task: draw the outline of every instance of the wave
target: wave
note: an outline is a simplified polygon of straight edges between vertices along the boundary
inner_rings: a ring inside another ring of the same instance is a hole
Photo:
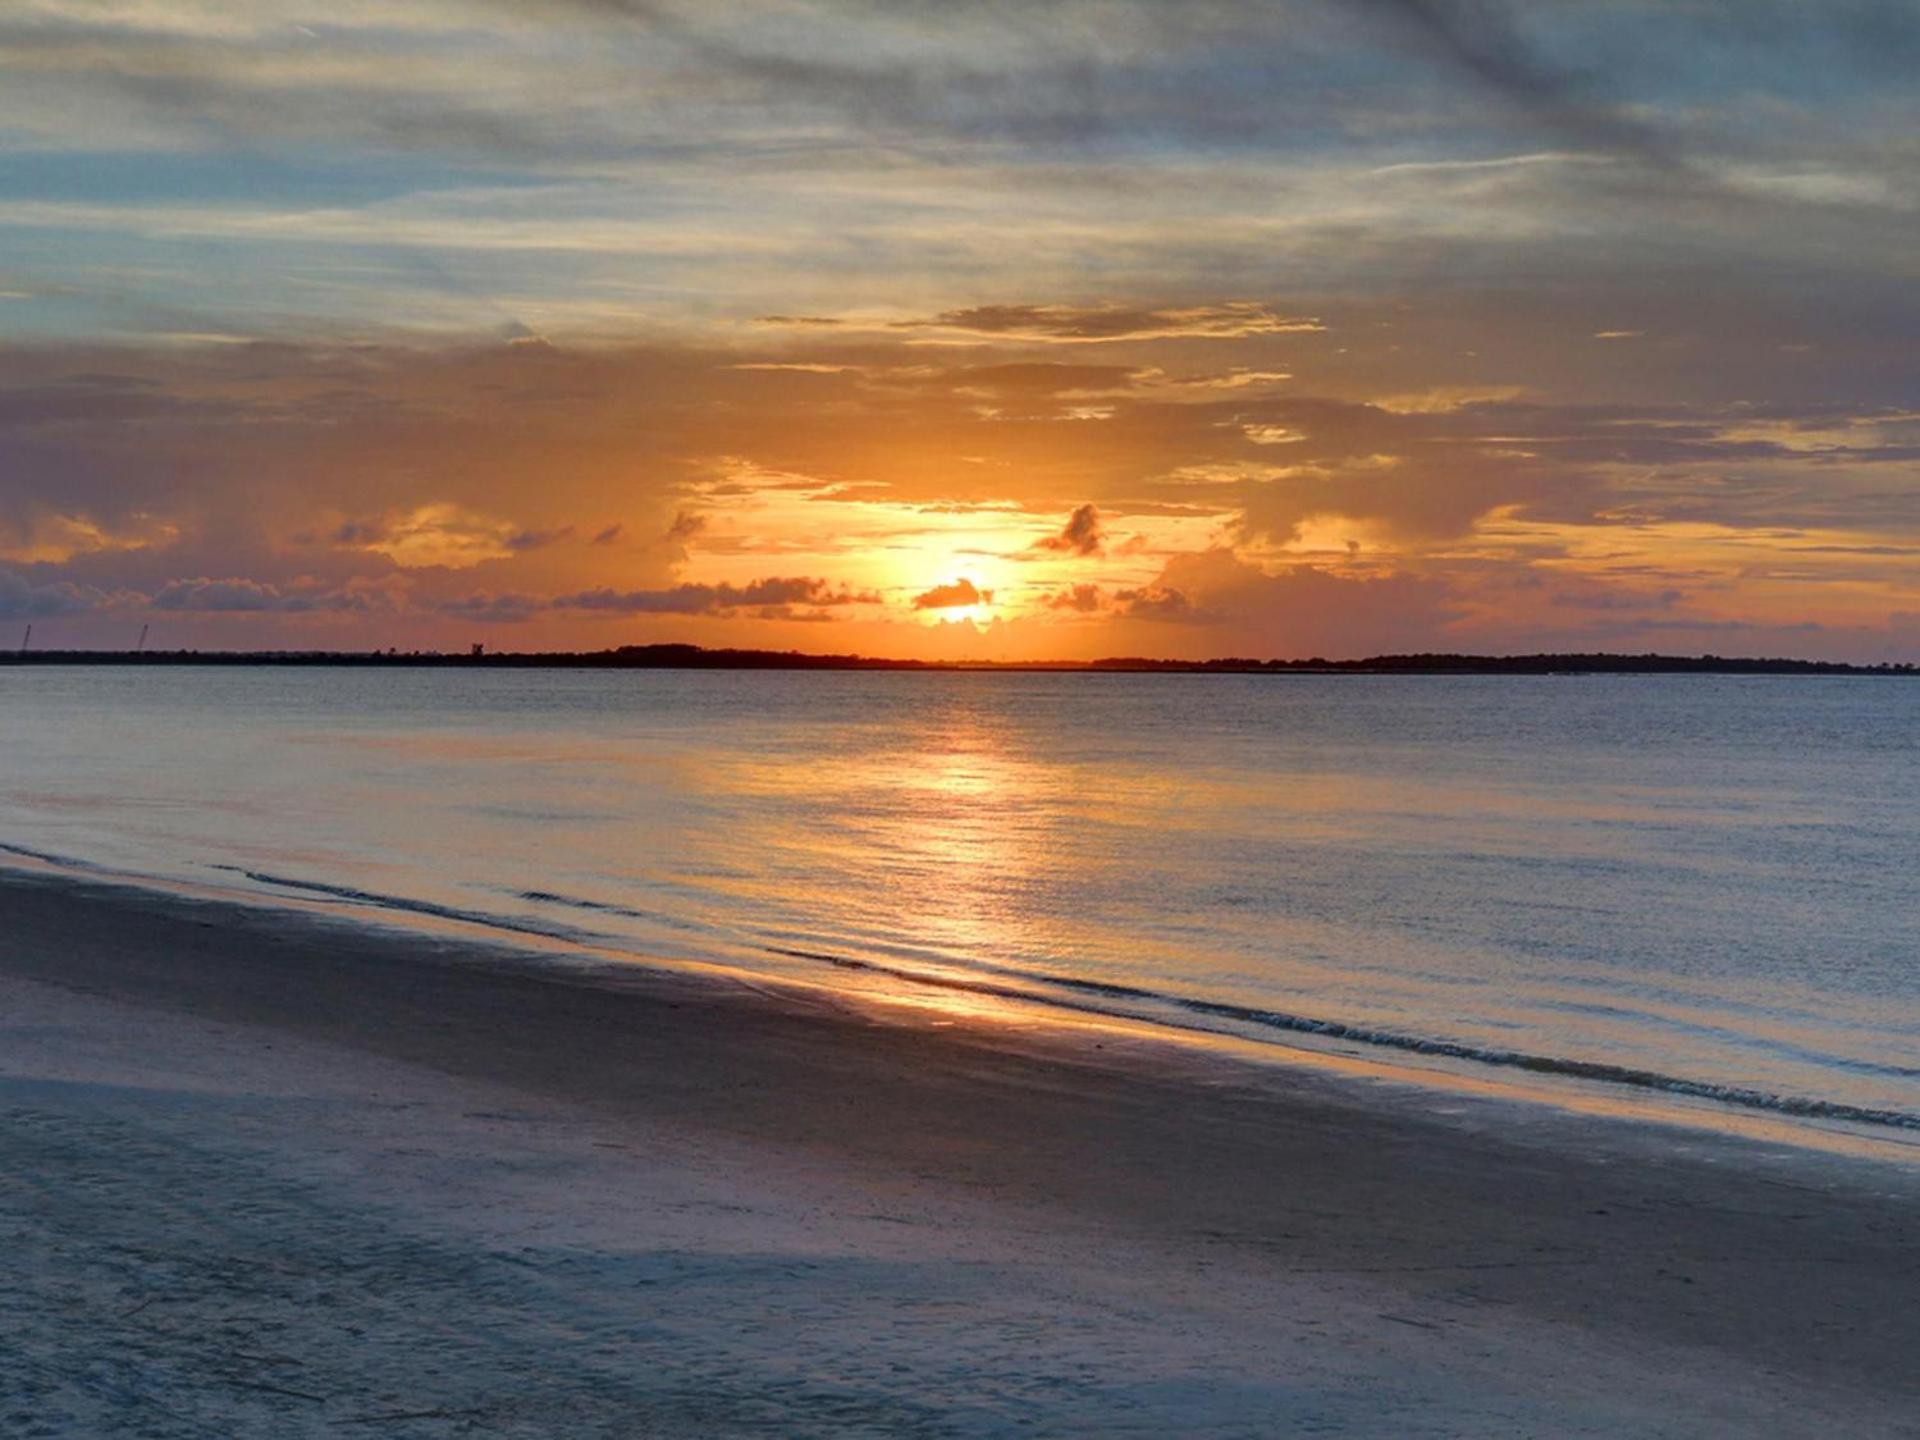
[[[0,851],[57,867],[70,868],[86,871],[97,871],[105,868],[92,861],[61,855],[11,843],[0,842]]]
[[[1221,1016],[1263,1026],[1405,1051],[1657,1091],[1667,1094],[1708,1099],[1723,1104],[1802,1117],[1846,1121],[1920,1130],[1920,1114],[1702,1081],[1607,1062],[1583,1060],[1459,1042],[1257,1008],[1174,996],[1171,1003],[1196,1013]]]
[[[902,980],[911,984],[1124,1019],[1152,1018],[1179,1026],[1183,1015],[1403,1052],[1638,1089],[1795,1117],[1920,1131],[1920,1114],[1699,1080],[1631,1066],[1496,1047],[1275,1009],[1238,1004],[1062,973],[982,965],[980,971],[1026,984],[1002,984],[981,976],[959,976],[815,950],[763,944],[763,953]],[[512,933],[605,947],[605,939],[571,927],[370,891],[350,886],[288,877],[234,865],[212,866],[259,884],[326,897],[361,906],[424,915]],[[531,890],[518,893],[524,900],[647,920],[660,918],[614,904]],[[86,863],[0,842],[0,851],[64,866],[98,869]],[[1163,1012],[1148,1018],[1110,1003],[1131,1002]]]
[[[1920,1130],[1920,1114],[1698,1080],[1630,1066],[1494,1047],[1272,1009],[1217,1001],[1081,977],[994,967],[997,973],[1079,993],[1129,1000],[1258,1027],[1349,1042],[1380,1048],[1648,1090],[1792,1116]],[[917,971],[862,959],[780,947],[766,947],[770,953],[895,977],[916,983],[1135,1019],[1141,1017],[1069,1002],[1027,989]]]
[[[238,875],[259,884],[318,895],[372,908],[396,910],[506,931],[577,943],[591,941],[596,938],[572,927],[544,924],[490,912],[473,910],[325,882],[296,879],[229,864],[215,864],[209,868]]]
[[[564,895],[550,891],[528,890],[517,892],[517,898],[536,903],[553,904],[591,912],[608,914],[626,918],[651,921],[663,918],[650,913],[612,903]]]

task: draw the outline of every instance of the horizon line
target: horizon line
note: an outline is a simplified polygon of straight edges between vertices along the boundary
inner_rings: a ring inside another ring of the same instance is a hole
[[[1655,673],[1920,675],[1920,663],[1905,661],[1855,662],[1788,657],[1686,656],[1658,652],[1550,651],[1509,654],[1428,651],[1388,653],[1350,659],[1222,656],[1198,660],[1141,656],[1112,656],[1086,660],[941,660],[737,647],[710,648],[689,642],[658,642],[587,651],[489,651],[478,645],[466,651],[376,649],[372,650],[26,649],[0,651],[0,665],[46,664],[217,665],[341,665],[366,667],[866,670],[1067,673]]]

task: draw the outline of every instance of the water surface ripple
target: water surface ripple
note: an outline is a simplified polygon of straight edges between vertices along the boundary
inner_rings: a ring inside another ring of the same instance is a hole
[[[520,933],[864,985],[918,981],[947,990],[1252,1034],[1384,1048],[1869,1123],[1920,1128],[1920,687],[1897,679],[1778,677],[1405,677],[23,668],[0,672],[0,852],[430,917],[459,919]]]

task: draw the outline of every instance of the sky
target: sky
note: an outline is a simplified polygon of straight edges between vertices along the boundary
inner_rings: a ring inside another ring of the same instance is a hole
[[[0,12],[0,644],[175,647],[580,649],[669,640],[931,658],[1348,657],[1388,652],[1590,650],[1920,660],[1920,7],[1907,0],[505,0],[11,0]]]

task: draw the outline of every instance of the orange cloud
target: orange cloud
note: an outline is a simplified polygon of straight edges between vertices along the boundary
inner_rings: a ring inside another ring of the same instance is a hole
[[[914,597],[912,604],[915,610],[951,609],[991,603],[994,591],[977,588],[972,581],[963,577],[951,583],[938,585]]]
[[[545,546],[570,533],[570,526],[546,531],[529,531],[504,520],[448,502],[436,502],[406,511],[340,525],[330,537],[336,545],[384,556],[404,569],[431,568],[463,569]]]
[[[1077,344],[1185,338],[1241,338],[1250,336],[1321,332],[1326,328],[1315,318],[1283,316],[1257,302],[1231,301],[1218,304],[1162,308],[1146,308],[1121,305],[1077,306],[1061,304],[990,305],[946,311],[928,318],[893,322],[893,328],[947,330],[978,336],[1049,343]]]
[[[60,564],[82,555],[164,546],[179,536],[178,527],[144,514],[131,515],[119,524],[103,523],[89,514],[42,510],[17,523],[10,538],[0,531],[0,559],[22,564]]]
[[[1329,379],[1314,366],[1289,386],[1172,384],[1182,340],[1148,341],[1122,365],[1062,364],[1047,340],[986,365],[917,348],[912,332],[864,332],[858,339],[807,337],[755,351],[667,341],[625,348],[233,346],[194,352],[0,350],[0,542],[21,583],[7,604],[84,639],[85,617],[165,602],[170,638],[241,644],[463,644],[468,621],[521,620],[530,644],[575,648],[725,626],[725,644],[809,644],[782,626],[833,617],[850,647],[915,655],[962,643],[926,621],[995,622],[991,654],[1269,653],[1442,643],[1596,648],[1652,623],[1681,638],[1732,633],[1777,650],[1898,657],[1889,615],[1920,612],[1910,478],[1920,444],[1911,406],[1596,400],[1534,367],[1525,390],[1445,364],[1379,359]],[[1223,342],[1215,375],[1266,375],[1271,336]],[[833,373],[785,369],[818,352]],[[1589,325],[1557,332],[1590,354]],[[391,603],[364,589],[405,580]]]

